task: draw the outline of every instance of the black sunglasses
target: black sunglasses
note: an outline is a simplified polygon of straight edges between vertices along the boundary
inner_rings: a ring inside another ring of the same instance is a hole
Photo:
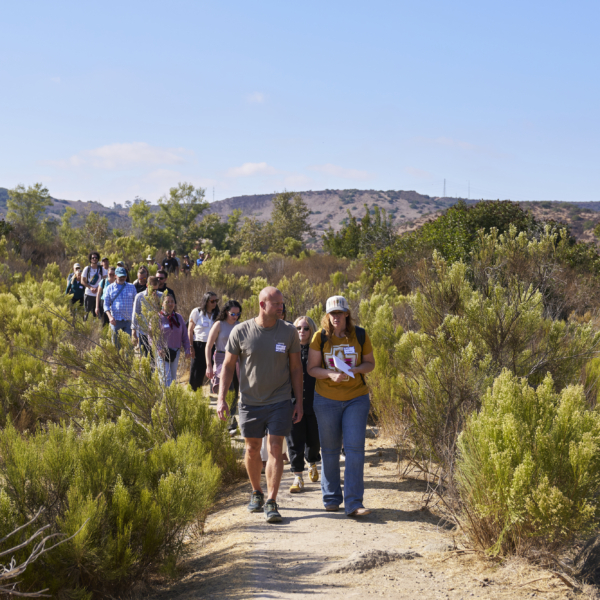
[[[233,317],[239,317],[241,313],[239,313],[229,312],[228,314]]]
[[[156,278],[160,281],[163,281],[167,279],[164,277],[158,277]]]
[[[310,328],[306,326],[298,326],[295,328],[299,331],[310,331]]]

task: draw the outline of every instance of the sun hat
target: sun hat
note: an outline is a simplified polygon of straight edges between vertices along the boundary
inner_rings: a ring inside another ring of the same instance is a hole
[[[121,267],[117,267],[115,271],[116,276],[119,277],[125,277],[127,276],[127,272],[125,268]]]
[[[326,315],[334,311],[339,311],[348,312],[349,308],[347,300],[342,296],[333,296],[328,298],[326,304]]]
[[[150,255],[149,254],[146,260],[153,260],[153,257]]]

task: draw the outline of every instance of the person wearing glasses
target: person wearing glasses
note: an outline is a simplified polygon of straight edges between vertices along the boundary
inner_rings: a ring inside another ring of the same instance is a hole
[[[240,303],[234,300],[229,300],[218,315],[215,322],[210,331],[205,348],[206,372],[207,378],[211,380],[211,388],[213,393],[220,393],[221,377],[222,369],[225,356],[227,343],[232,332],[239,323],[242,310]],[[239,389],[238,367],[237,367],[227,390],[234,390],[234,398],[229,411],[230,418],[228,428],[232,436],[237,429],[237,421],[234,415],[237,408]],[[213,345],[216,349],[214,356],[214,369],[210,355]]]
[[[189,384],[195,392],[203,384],[207,369],[206,354],[206,347],[210,331],[216,320],[219,314],[218,298],[215,292],[206,292],[203,297],[200,306],[193,309],[189,316],[188,333],[189,337],[192,342],[191,355],[192,357]]]
[[[135,297],[137,293],[133,284],[126,282],[127,276],[127,270],[120,266],[115,269],[116,281],[108,286],[104,295],[104,309],[109,321],[112,333],[114,343],[118,348],[118,331],[124,331],[127,335],[131,336],[132,332],[131,327],[132,314]]]
[[[372,371],[375,365],[372,344],[364,329],[354,326],[347,301],[343,296],[332,296],[326,301],[326,312],[321,323],[322,329],[315,334],[310,344],[307,372],[317,380],[314,401],[314,409],[318,422],[322,456],[322,493],[323,503],[326,511],[337,511],[343,502],[346,516],[357,517],[368,515],[371,511],[363,506],[364,480],[365,433],[370,406],[369,390],[363,376]],[[340,475],[340,454],[343,440],[345,454],[344,490],[342,495]]]
[[[96,313],[97,295],[99,286],[102,280],[107,277],[108,272],[100,263],[100,254],[92,251],[89,255],[90,265],[85,267],[82,274],[82,282],[85,287],[85,295],[84,300],[85,316],[86,320],[90,311],[94,317]]]
[[[311,481],[316,482],[320,479],[316,463],[321,460],[320,452],[319,429],[313,406],[315,386],[315,378],[307,374],[307,366],[310,342],[316,330],[316,326],[313,320],[307,316],[301,316],[295,320],[294,325],[298,333],[301,351],[301,358],[304,376],[303,381],[303,417],[301,421],[293,424],[290,434],[286,438],[288,447],[291,471],[295,477],[289,493],[298,493],[303,491],[304,487],[303,473],[305,469],[305,459],[309,466],[309,476]],[[291,401],[295,403],[295,398]]]
[[[164,269],[160,269],[157,271],[158,287],[158,291],[163,294],[167,294],[174,298],[176,305],[177,303],[175,294],[171,288],[167,287],[166,282],[167,282],[168,274]]]

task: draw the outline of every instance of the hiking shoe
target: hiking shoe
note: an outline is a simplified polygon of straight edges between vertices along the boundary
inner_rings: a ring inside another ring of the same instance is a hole
[[[319,479],[319,475],[317,467],[315,463],[314,463],[310,465],[309,472],[309,476],[311,481],[316,483]]]
[[[325,506],[325,510],[328,512],[337,512],[339,509],[339,505],[333,504]]]
[[[247,508],[249,512],[260,512],[264,504],[265,504],[264,499],[264,494],[259,491],[253,491],[251,495],[250,503],[249,503]]]
[[[304,488],[304,484],[303,477],[300,475],[296,475],[293,483],[289,490],[291,494],[292,493],[298,493],[302,492]]]
[[[347,515],[349,517],[357,517],[366,516],[370,514],[371,514],[371,510],[363,507],[361,507],[356,509]]]
[[[281,522],[282,518],[278,511],[278,507],[277,503],[273,500],[269,500],[265,503],[264,508],[265,518],[268,523]]]

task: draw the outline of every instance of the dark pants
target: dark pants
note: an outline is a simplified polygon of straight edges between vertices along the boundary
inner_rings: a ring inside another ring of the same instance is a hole
[[[95,316],[96,302],[96,296],[86,295],[84,297],[84,304],[86,316],[86,319],[88,314],[90,311],[95,318],[96,314]]]
[[[73,297],[71,300],[72,305],[74,305],[77,303],[79,303],[81,305],[83,305],[83,298],[77,298],[77,299]]]
[[[290,469],[292,473],[299,473],[304,471],[305,467],[305,459],[310,464],[321,461],[319,433],[317,419],[315,414],[304,414],[301,421],[292,425],[291,433],[286,438],[288,448],[290,463]]]
[[[191,362],[189,383],[194,391],[201,387],[204,381],[207,366],[205,354],[206,342],[193,341],[194,357]]]

